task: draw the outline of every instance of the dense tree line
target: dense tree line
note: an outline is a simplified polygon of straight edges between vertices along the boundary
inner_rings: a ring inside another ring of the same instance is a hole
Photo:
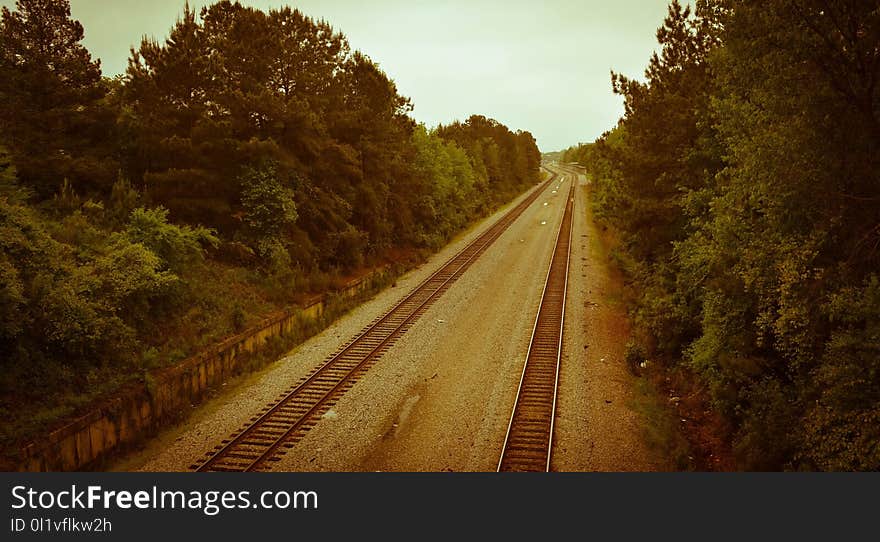
[[[590,143],[586,143],[571,147],[558,153],[556,160],[565,163],[575,163],[573,162],[584,164],[589,161],[590,151],[592,144]]]
[[[708,387],[715,406],[733,423],[735,452],[742,468],[777,469],[877,470],[880,466],[880,168],[880,14],[874,2],[803,0],[700,0],[693,11],[674,1],[657,36],[662,50],[651,59],[643,82],[612,74],[613,89],[625,99],[625,114],[616,127],[591,145],[570,149],[566,155],[585,164],[593,175],[596,211],[623,235],[622,261],[638,292],[633,313],[641,334],[636,349],[694,371]]]
[[[113,79],[102,77],[99,64],[82,45],[83,27],[71,18],[69,0],[18,0],[15,11],[4,7],[0,24],[0,380],[0,414],[8,418],[39,402],[50,413],[66,396],[85,397],[90,389],[123,381],[157,363],[171,361],[310,290],[321,290],[329,279],[378,260],[390,249],[434,249],[470,222],[538,181],[539,152],[532,137],[480,116],[429,130],[410,119],[411,103],[369,57],[351,48],[346,38],[329,25],[287,7],[263,12],[225,0],[195,12],[187,6],[164,42],[146,38],[132,51],[126,74]]]

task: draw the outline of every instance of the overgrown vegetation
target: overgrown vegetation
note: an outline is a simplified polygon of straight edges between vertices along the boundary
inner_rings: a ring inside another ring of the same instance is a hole
[[[625,114],[617,126],[594,143],[568,150],[562,160],[582,162],[592,174],[597,214],[623,234],[626,246],[619,257],[638,294],[632,310],[643,351],[696,373],[710,391],[714,407],[730,421],[740,469],[880,470],[880,111],[880,11],[870,2],[700,0],[693,11],[674,1],[657,36],[662,49],[651,60],[643,82],[612,74],[613,89],[625,99]]]
[[[15,10],[3,9],[0,32],[0,405],[2,446],[9,446],[100,394],[142,377],[144,370],[176,361],[310,293],[329,289],[336,280],[402,252],[434,249],[475,219],[538,181],[540,156],[533,137],[481,116],[429,130],[410,119],[411,104],[368,56],[352,49],[343,34],[288,7],[265,12],[222,0],[196,13],[187,8],[163,43],[146,39],[132,51],[127,73],[114,79],[102,77],[99,64],[81,44],[84,30],[71,16],[68,0],[18,0]]]

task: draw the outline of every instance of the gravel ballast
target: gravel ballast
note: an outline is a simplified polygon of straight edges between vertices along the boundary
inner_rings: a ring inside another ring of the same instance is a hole
[[[662,469],[662,462],[644,444],[641,416],[632,409],[635,376],[630,373],[624,361],[625,345],[629,335],[626,313],[609,271],[607,261],[601,250],[597,228],[590,211],[585,178],[580,175],[576,192],[564,334],[564,344],[560,377],[554,447],[551,468],[556,471],[650,471]]]
[[[273,468],[282,471],[495,471],[510,415],[569,185],[565,182],[556,190],[555,184],[533,203],[373,366]],[[566,319],[566,354],[563,364],[553,467],[558,470],[649,470],[653,467],[638,439],[638,421],[626,407],[626,371],[621,375],[598,364],[596,357],[613,350],[592,339],[589,354],[583,354],[584,336],[601,330],[603,320],[588,315],[584,303],[595,284],[581,278],[581,258],[591,255],[581,247],[581,236],[588,227],[582,190],[578,190],[570,278],[579,286],[570,285]],[[519,198],[448,245],[427,262],[278,361],[197,410],[184,425],[166,432],[122,467],[127,470],[182,471],[264,407],[387,309],[502,216]],[[588,275],[598,264],[589,263]]]

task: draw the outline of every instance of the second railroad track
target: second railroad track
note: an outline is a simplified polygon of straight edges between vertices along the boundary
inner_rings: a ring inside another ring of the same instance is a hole
[[[356,381],[371,365],[375,363],[464,272],[543,192],[557,178],[555,174],[535,189],[517,205],[383,315],[375,320],[330,356],[308,376],[290,388],[256,415],[243,427],[195,462],[190,468],[197,471],[251,471],[270,470],[271,463],[278,460],[285,450],[294,446],[304,435]]]
[[[497,471],[550,471],[553,435],[563,340],[563,334],[570,254],[572,223],[576,176],[572,176],[571,186],[544,288],[515,402]]]

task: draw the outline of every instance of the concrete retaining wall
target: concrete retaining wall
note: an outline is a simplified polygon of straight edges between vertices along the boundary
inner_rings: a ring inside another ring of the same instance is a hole
[[[224,341],[171,367],[148,372],[145,385],[133,386],[104,401],[85,415],[45,435],[23,448],[19,469],[25,471],[66,471],[85,470],[98,464],[104,459],[153,434],[164,425],[180,418],[182,413],[203,400],[208,391],[242,370],[241,365],[247,354],[261,350],[269,339],[286,335],[304,323],[317,320],[325,311],[326,299],[321,295],[298,307],[291,308],[269,318],[259,325]],[[390,270],[386,267],[348,283],[336,293],[345,297],[354,297],[373,287]]]

